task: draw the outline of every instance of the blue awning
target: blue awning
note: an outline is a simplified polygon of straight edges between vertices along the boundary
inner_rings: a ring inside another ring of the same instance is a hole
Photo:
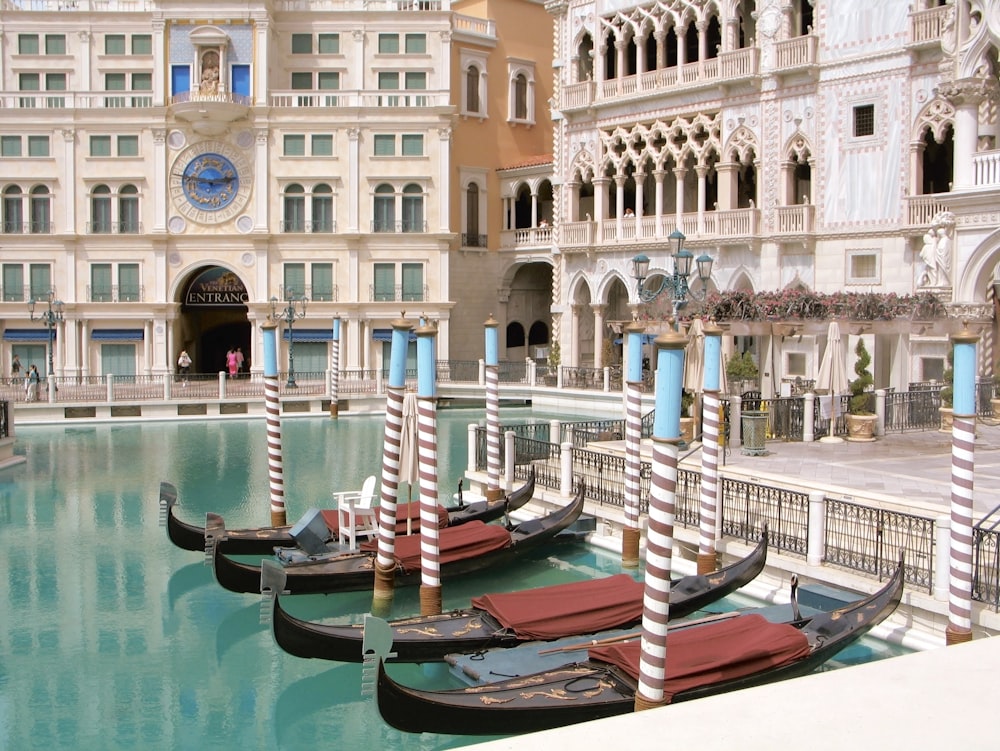
[[[96,329],[91,332],[91,339],[95,341],[140,341],[144,339],[144,329]]]
[[[391,342],[392,338],[392,329],[374,329],[372,337],[374,341],[387,342]],[[408,341],[416,341],[417,337],[415,332],[411,330],[409,333]]]
[[[332,327],[327,329],[292,329],[291,334],[294,342],[327,342],[333,340],[333,332]],[[283,339],[288,342],[290,330],[286,328],[283,333]]]
[[[3,337],[4,341],[23,342],[48,342],[49,338],[49,331],[45,328],[37,329],[5,329]],[[57,336],[57,331],[53,329],[53,336]]]

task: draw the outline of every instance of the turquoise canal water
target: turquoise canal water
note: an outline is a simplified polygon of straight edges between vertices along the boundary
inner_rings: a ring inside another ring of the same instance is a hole
[[[161,479],[175,483],[179,492],[178,516],[201,524],[206,511],[221,512],[230,527],[259,526],[269,522],[265,423],[261,420],[19,428],[17,450],[27,463],[0,472],[0,547],[5,565],[0,634],[0,750],[69,749],[76,751],[207,749],[320,749],[423,751],[452,748],[485,739],[463,736],[403,734],[383,724],[371,699],[360,695],[361,666],[300,659],[285,654],[274,644],[269,625],[259,623],[259,597],[229,593],[217,585],[201,554],[175,549],[159,524],[158,490]],[[327,505],[331,491],[359,488],[365,476],[380,473],[383,423],[380,418],[343,418],[335,420],[302,417],[282,424],[286,499],[291,521],[311,507]],[[620,572],[616,556],[575,543],[549,549],[514,568],[443,584],[443,607],[453,608],[486,591],[511,590]],[[467,425],[482,416],[473,410],[439,411],[439,486],[450,494],[466,464]],[[306,617],[358,619],[370,607],[370,594],[289,597],[288,609]],[[397,666],[393,674],[412,684],[445,686],[442,666]],[[418,589],[405,587],[396,592],[393,617],[419,613]],[[550,417],[512,409],[501,414],[504,422]],[[851,659],[873,659],[870,650]]]

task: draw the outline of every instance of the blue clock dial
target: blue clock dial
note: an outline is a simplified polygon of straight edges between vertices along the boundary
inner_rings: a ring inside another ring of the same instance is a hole
[[[202,153],[190,161],[184,168],[180,177],[185,197],[194,206],[205,211],[217,211],[227,207],[234,201],[239,191],[239,174],[233,163],[225,157],[216,153]]]

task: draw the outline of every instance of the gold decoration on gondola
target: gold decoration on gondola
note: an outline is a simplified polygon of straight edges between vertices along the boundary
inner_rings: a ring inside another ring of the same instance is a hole
[[[429,637],[435,637],[444,635],[434,626],[426,628],[397,628],[396,633],[400,635],[417,634]]]

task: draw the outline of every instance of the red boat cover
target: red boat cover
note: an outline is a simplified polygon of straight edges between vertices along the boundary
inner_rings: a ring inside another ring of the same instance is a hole
[[[626,573],[593,580],[588,580],[518,592],[488,594],[472,599],[472,606],[486,611],[522,639],[550,640],[573,635],[591,633],[626,625],[639,620],[642,614],[644,585]]]
[[[407,516],[411,523],[410,527],[413,533],[418,532],[420,524],[419,511],[419,502],[415,501],[411,503],[397,504],[397,525],[396,529],[397,535],[407,535]],[[335,509],[321,511],[324,521],[334,536],[338,533],[339,527],[338,511]],[[450,520],[447,508],[438,504],[437,508],[439,524],[439,529],[448,526]],[[375,512],[378,519],[380,508],[376,507]]]
[[[454,527],[446,527],[439,532],[439,562],[443,565],[450,562],[472,558],[490,552],[506,548],[511,545],[511,536],[507,529],[499,525],[487,524],[481,521],[473,521]],[[420,535],[408,535],[395,538],[395,555],[397,562],[406,571],[415,571],[420,569]]]
[[[759,614],[748,614],[719,622],[677,631],[667,636],[666,673],[664,700],[668,703],[680,692],[758,673],[767,669],[791,663],[808,655],[810,651],[808,641],[801,631],[787,624],[773,624]],[[589,658],[614,664],[638,681],[641,641],[590,648]]]

